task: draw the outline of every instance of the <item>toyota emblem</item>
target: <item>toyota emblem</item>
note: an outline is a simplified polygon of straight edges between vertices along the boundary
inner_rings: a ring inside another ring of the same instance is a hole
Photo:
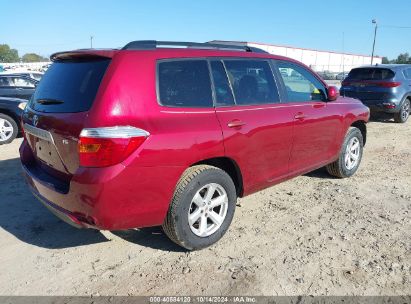
[[[38,116],[36,115],[34,115],[32,119],[33,126],[37,126],[38,122]]]

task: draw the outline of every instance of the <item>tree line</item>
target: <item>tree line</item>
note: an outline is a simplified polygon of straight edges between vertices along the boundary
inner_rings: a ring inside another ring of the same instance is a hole
[[[411,64],[411,58],[409,54],[409,53],[405,52],[407,53],[401,53],[396,59],[390,60],[386,57],[383,57],[382,59],[382,63],[385,64]]]
[[[0,62],[3,63],[23,62],[40,62],[49,61],[49,59],[40,55],[33,53],[27,53],[25,54],[21,57],[19,57],[18,51],[15,49],[10,48],[9,45],[5,44],[0,44]]]

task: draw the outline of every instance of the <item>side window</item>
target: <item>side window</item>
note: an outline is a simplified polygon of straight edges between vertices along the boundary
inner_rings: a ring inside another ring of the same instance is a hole
[[[323,84],[310,72],[306,69],[296,64],[288,62],[281,61],[277,61],[276,64],[279,70],[280,74],[285,86],[287,93],[288,101],[295,102],[323,101],[327,100],[326,99],[325,88]]]
[[[215,92],[216,98],[216,105],[218,106],[231,105],[235,104],[228,78],[223,65],[222,61],[211,61],[211,68],[214,85]]]
[[[404,70],[404,75],[406,79],[411,79],[411,68],[407,68],[409,69]]]
[[[0,87],[8,87],[10,86],[9,81],[7,77],[0,77]]]
[[[35,87],[34,83],[29,81],[29,80],[24,78],[18,77],[10,77],[11,85],[16,87],[20,87],[33,88]]]
[[[158,91],[160,104],[165,106],[182,107],[213,107],[213,102],[211,90],[211,84],[207,60],[171,60],[158,63]]]
[[[257,60],[225,60],[224,63],[227,70],[229,80],[234,91],[235,100],[238,105],[266,104],[279,102],[279,96],[278,92],[269,63],[267,61]]]

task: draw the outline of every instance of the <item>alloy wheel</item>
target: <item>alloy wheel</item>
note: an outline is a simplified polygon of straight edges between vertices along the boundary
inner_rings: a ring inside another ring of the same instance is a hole
[[[2,142],[6,141],[12,137],[13,133],[13,127],[11,123],[7,120],[2,118],[0,118],[0,142]]]
[[[410,103],[411,102],[407,101],[403,104],[401,111],[401,115],[402,121],[406,121],[408,118],[410,114],[411,106],[410,108]]]
[[[356,137],[352,137],[354,138],[351,138],[346,147],[345,156],[344,161],[345,159],[345,167],[349,170],[351,170],[357,166],[359,162],[360,154],[360,150],[361,148],[359,139]]]
[[[210,183],[200,188],[194,196],[191,202],[188,214],[188,221],[191,231],[196,235],[200,237],[208,237],[217,231],[221,226],[226,218],[228,207],[228,197],[224,188],[220,185],[216,183]]]

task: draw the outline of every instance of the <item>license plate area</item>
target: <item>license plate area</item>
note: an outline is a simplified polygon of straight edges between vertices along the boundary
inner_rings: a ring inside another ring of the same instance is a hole
[[[38,159],[46,163],[49,167],[54,167],[53,163],[54,164],[60,163],[59,162],[59,157],[55,148],[54,144],[50,142],[40,138],[35,138],[35,153]]]
[[[34,127],[25,123],[24,127],[24,131],[31,147],[34,153],[38,159],[45,163],[49,166],[54,168],[56,164],[60,164],[60,159],[54,143],[54,140],[52,136],[48,131]]]

